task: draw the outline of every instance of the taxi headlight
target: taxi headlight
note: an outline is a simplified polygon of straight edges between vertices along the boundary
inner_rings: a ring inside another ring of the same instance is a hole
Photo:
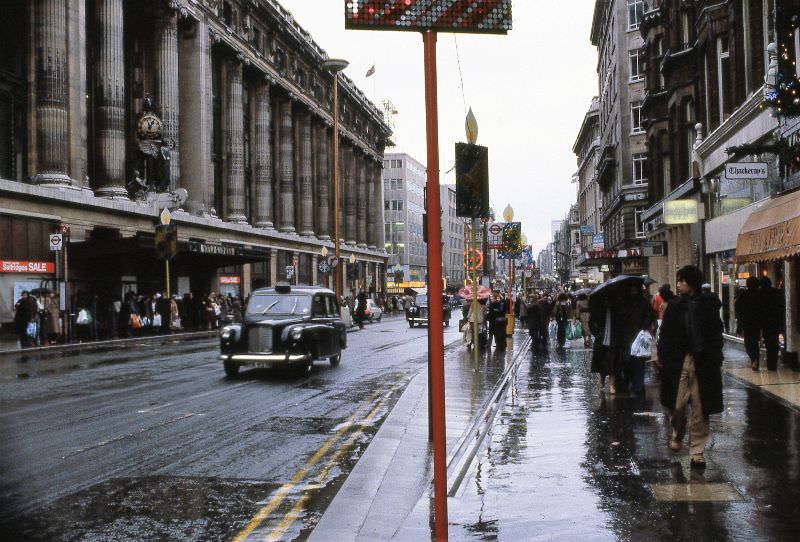
[[[229,327],[224,327],[221,331],[221,339],[226,340],[230,339],[230,338],[232,334],[232,329]]]
[[[296,341],[300,339],[302,335],[302,329],[300,328],[295,328],[291,331],[290,335],[292,339]]]

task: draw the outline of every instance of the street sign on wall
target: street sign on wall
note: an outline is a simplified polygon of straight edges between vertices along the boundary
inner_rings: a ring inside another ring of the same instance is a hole
[[[60,234],[51,234],[49,237],[49,247],[51,251],[61,251],[63,247],[63,236]]]
[[[767,163],[759,162],[743,162],[739,163],[729,163],[725,165],[725,178],[731,180],[763,180],[768,178],[768,167]]]
[[[684,199],[665,202],[663,211],[664,223],[668,225],[689,224],[697,223],[699,219],[698,208],[698,202],[693,199]]]
[[[405,1],[389,2],[382,0],[345,0],[345,27],[349,29],[411,31],[418,32],[428,30],[443,32],[485,33],[506,34],[512,27],[512,0],[473,0],[469,2],[454,2],[450,0]]]

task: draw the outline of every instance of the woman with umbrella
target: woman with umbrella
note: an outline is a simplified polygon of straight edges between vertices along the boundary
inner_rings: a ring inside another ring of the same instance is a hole
[[[638,332],[649,327],[653,322],[655,314],[643,293],[644,278],[639,276],[619,275],[598,286],[589,297],[590,309],[590,328],[595,337],[595,342],[591,370],[600,374],[601,387],[607,375],[609,380],[609,393],[616,394],[619,380],[625,387],[622,377],[630,379],[632,370],[628,365],[631,346]]]
[[[484,325],[486,321],[487,308],[486,303],[490,293],[489,288],[482,286],[478,286],[477,296],[478,300],[477,311],[473,302],[475,295],[471,285],[463,287],[459,291],[459,296],[465,300],[464,305],[468,307],[467,311],[466,320],[469,324],[464,326],[464,341],[468,349],[474,348],[473,339],[474,335],[473,326],[478,326],[479,346],[483,346],[480,339],[484,332]]]

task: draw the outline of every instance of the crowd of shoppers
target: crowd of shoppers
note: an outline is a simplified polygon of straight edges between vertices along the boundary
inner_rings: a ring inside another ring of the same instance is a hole
[[[101,299],[96,296],[88,296],[79,291],[73,298],[71,314],[61,310],[58,296],[54,292],[44,291],[35,296],[32,292],[24,291],[15,305],[14,327],[20,347],[46,346],[66,342],[70,338],[80,341],[135,337],[179,332],[218,329],[226,322],[242,322],[245,302],[238,296],[213,293],[197,295],[190,293],[180,296],[157,292],[146,295],[130,291],[121,299]],[[64,333],[68,326],[72,328],[72,335],[68,338]]]

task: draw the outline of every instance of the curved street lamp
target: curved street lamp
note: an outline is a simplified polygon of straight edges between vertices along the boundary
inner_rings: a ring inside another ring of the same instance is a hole
[[[339,210],[340,206],[339,189],[339,133],[338,122],[339,118],[338,97],[338,73],[348,67],[349,62],[342,59],[331,58],[323,62],[321,66],[324,69],[332,73],[333,77],[332,100],[333,133],[332,137],[333,143],[333,180],[334,202],[334,239],[335,255],[340,261],[340,229]],[[337,265],[335,269],[335,289],[337,301],[341,300],[342,294],[341,265]]]

